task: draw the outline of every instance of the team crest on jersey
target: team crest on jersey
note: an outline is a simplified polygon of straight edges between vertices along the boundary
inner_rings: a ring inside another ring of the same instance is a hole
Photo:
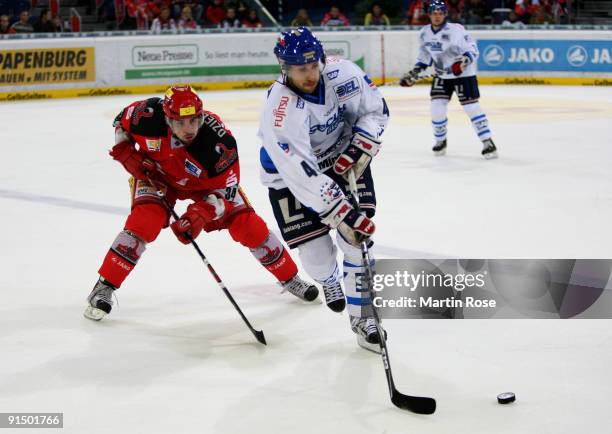
[[[147,148],[147,149],[152,152],[156,152],[160,151],[161,147],[161,139],[147,139],[145,140]]]
[[[327,73],[326,74],[328,79],[331,80],[332,80],[338,77],[339,73],[339,70],[338,69],[331,71]]]
[[[215,147],[215,151],[220,155],[218,162],[214,165],[217,172],[221,172],[235,162],[238,157],[236,148],[228,148],[225,144],[221,143],[217,143]]]
[[[202,171],[196,164],[187,159],[185,159],[185,168],[186,172],[196,177],[199,177]]]
[[[305,105],[305,103],[303,99],[298,96],[297,98],[296,107],[296,108],[300,109],[304,109]]]
[[[351,77],[350,79],[336,86],[334,86],[334,90],[340,102],[346,101],[361,92],[359,81],[356,77]]]

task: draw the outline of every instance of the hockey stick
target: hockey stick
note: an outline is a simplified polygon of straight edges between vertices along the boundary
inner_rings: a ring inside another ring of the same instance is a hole
[[[384,332],[380,323],[380,319],[373,305],[372,309],[374,318],[378,332],[380,349],[392,403],[398,408],[420,414],[433,414],[436,409],[436,402],[434,398],[405,395],[399,392],[396,388],[393,379],[386,341]],[[365,271],[364,279],[373,300],[375,295],[372,288],[373,271],[372,270],[369,249],[366,241],[361,241],[362,260]],[[358,190],[354,172],[351,168],[348,173],[349,188],[351,195],[351,200],[353,207],[359,210]]]
[[[418,83],[424,80],[435,78],[437,74],[434,72],[430,73],[428,73],[417,77],[414,84],[413,85]],[[399,85],[399,84],[401,80],[397,80],[392,82],[386,83],[386,85],[391,85],[389,86],[395,85]]]
[[[185,235],[200,257],[205,265],[216,281],[220,288],[238,312],[245,323],[258,341],[266,346],[267,344],[263,331],[257,330],[252,326],[221,279],[203,253],[196,242],[188,232]],[[148,175],[146,180],[157,189],[157,194],[167,208],[176,222],[180,219],[173,207],[171,206],[162,190],[157,185]]]

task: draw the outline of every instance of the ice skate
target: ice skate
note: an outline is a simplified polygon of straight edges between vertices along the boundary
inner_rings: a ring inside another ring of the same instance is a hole
[[[100,321],[105,316],[111,312],[113,302],[112,298],[115,288],[107,282],[101,277],[100,277],[87,299],[88,305],[84,312],[84,316],[89,319],[96,321]]]
[[[447,142],[446,138],[442,141],[438,141],[433,147],[432,150],[436,156],[442,156],[446,154]]]
[[[318,296],[319,292],[315,285],[309,283],[303,280],[297,275],[291,279],[285,282],[281,282],[279,283],[283,289],[282,292],[286,291],[292,294],[302,300],[309,302],[314,301]]]
[[[498,157],[497,153],[497,149],[492,139],[487,139],[483,141],[483,143],[482,156],[486,159],[493,159]]]
[[[346,303],[345,296],[342,290],[341,283],[337,281],[333,283],[323,283],[323,290],[327,306],[334,312],[341,312],[345,309]]]
[[[357,342],[359,346],[367,350],[380,354],[380,337],[374,317],[367,317],[363,318],[352,316],[350,318],[352,332],[353,331],[357,336]],[[387,334],[385,330],[381,328],[384,333],[386,341]]]

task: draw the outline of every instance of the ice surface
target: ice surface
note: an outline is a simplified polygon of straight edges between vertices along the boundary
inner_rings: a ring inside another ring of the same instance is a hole
[[[399,391],[436,397],[439,410],[432,416],[417,416],[395,409],[389,401],[381,358],[357,348],[346,314],[336,315],[320,304],[305,306],[280,290],[246,250],[232,242],[227,232],[202,236],[199,243],[253,324],[265,331],[269,346],[258,345],[190,247],[179,244],[167,230],[148,249],[134,273],[117,293],[121,304],[99,324],[84,319],[81,314],[101,260],[122,225],[129,206],[127,175],[106,154],[113,142],[112,119],[133,97],[104,97],[0,104],[3,135],[0,163],[0,291],[0,412],[64,412],[66,433],[574,433],[608,433],[612,422],[608,396],[612,388],[612,335],[610,321],[581,320],[465,321],[405,320],[386,321],[393,370]],[[481,87],[482,105],[488,115],[501,158],[484,162],[474,132],[456,100],[450,104],[448,154],[444,157],[433,157],[427,87],[384,89],[392,119],[374,169],[379,204],[377,218],[377,257],[612,258],[612,140],[612,89],[583,87]],[[220,115],[238,139],[244,187],[258,212],[276,229],[266,191],[258,182],[257,118],[264,90],[204,93],[205,106]],[[516,392],[517,403],[498,406],[496,396],[503,391]]]

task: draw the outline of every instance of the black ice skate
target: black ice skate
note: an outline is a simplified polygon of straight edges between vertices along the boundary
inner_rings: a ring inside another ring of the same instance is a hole
[[[497,158],[497,149],[492,139],[487,139],[483,141],[483,145],[482,156],[486,159],[490,159]]]
[[[367,350],[380,354],[380,335],[378,331],[374,317],[367,317],[363,318],[352,316],[350,316],[351,328],[353,332],[357,334],[357,341],[359,346]],[[387,332],[383,329],[381,324],[381,329],[384,333],[385,341],[387,337]]]
[[[297,275],[290,280],[285,282],[279,282],[279,283],[283,289],[282,292],[286,291],[294,295],[302,300],[310,302],[315,300],[317,298],[319,291],[314,285],[307,282],[303,280]]]
[[[116,288],[102,278],[101,276],[87,299],[89,304],[84,312],[84,316],[89,319],[96,321],[100,321],[103,317],[111,312],[113,303],[112,296]]]
[[[442,156],[446,154],[447,142],[446,138],[442,141],[438,141],[433,147],[432,150],[436,156]]]
[[[341,285],[339,281],[332,283],[323,283],[323,290],[327,306],[334,312],[341,312],[345,309],[346,303],[345,297]]]

